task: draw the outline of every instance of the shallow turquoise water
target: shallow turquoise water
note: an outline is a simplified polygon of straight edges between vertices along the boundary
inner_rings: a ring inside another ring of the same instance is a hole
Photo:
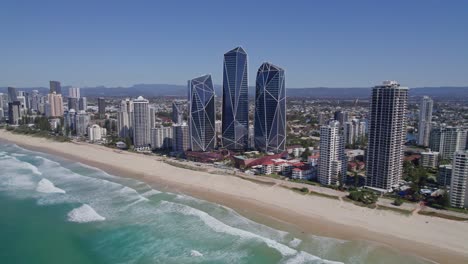
[[[0,143],[0,263],[217,263],[427,263],[422,260],[412,257],[400,255],[389,249],[361,241],[346,241],[310,235],[295,236],[289,232],[275,229],[252,221],[223,206],[179,194],[158,191],[144,183],[136,180],[112,176],[100,170],[45,154],[26,150],[13,145]]]

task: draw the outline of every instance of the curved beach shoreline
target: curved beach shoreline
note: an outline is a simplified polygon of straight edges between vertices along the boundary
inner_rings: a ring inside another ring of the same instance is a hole
[[[420,215],[405,216],[394,212],[370,209],[332,199],[309,195],[302,195],[282,187],[261,184],[231,176],[213,174],[174,167],[159,160],[155,157],[128,152],[122,152],[101,146],[84,143],[60,143],[41,138],[14,134],[0,129],[0,139],[16,144],[27,149],[48,153],[99,168],[115,175],[139,179],[153,185],[188,194],[198,198],[228,206],[244,214],[252,213],[258,216],[267,216],[268,221],[284,222],[292,225],[302,232],[318,235],[350,240],[367,240],[386,245],[405,253],[419,256],[440,263],[468,263],[468,223]]]

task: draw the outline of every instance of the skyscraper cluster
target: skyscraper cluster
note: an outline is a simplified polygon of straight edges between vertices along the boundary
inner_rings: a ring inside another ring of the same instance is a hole
[[[263,63],[257,72],[255,97],[254,124],[253,129],[249,128],[248,74],[248,64],[247,55],[244,49],[238,47],[224,54],[223,71],[222,119],[220,124],[221,144],[223,148],[235,151],[243,151],[254,146],[261,151],[278,153],[286,150],[286,94],[284,70],[270,63]],[[215,103],[215,92],[211,75],[204,75],[188,81],[188,111],[189,137],[189,146],[192,151],[213,151],[217,146],[217,127]],[[182,116],[179,103],[173,102],[173,120],[180,124]],[[174,138],[179,133],[174,132]],[[174,143],[178,145],[175,138]]]

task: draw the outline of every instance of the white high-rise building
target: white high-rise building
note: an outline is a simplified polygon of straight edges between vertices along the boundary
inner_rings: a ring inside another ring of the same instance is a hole
[[[186,123],[182,123],[173,125],[173,138],[172,147],[173,151],[178,152],[183,152],[189,149],[190,149],[190,143],[189,139],[190,139],[189,131],[189,127]]]
[[[85,97],[81,97],[80,99],[79,97],[78,104],[78,108],[79,110],[83,110],[86,111],[87,109],[87,98]]]
[[[89,114],[82,110],[78,112],[75,117],[76,119],[76,135],[79,136],[85,136],[86,133],[90,122],[90,118]]]
[[[172,147],[173,135],[173,128],[172,126],[170,127],[164,127],[152,128],[151,131],[151,148],[154,149],[168,149]]]
[[[386,81],[381,85],[375,86],[372,90],[372,96],[370,108],[370,114],[368,130],[368,134],[367,165],[366,185],[371,187],[388,190],[398,183],[402,175],[403,155],[403,146],[406,136],[406,116],[408,96],[408,87],[401,87],[396,81]]]
[[[431,150],[438,151],[443,159],[452,160],[453,156],[456,151],[465,150],[466,146],[467,134],[467,130],[461,127],[456,127],[446,126],[443,124],[439,127],[431,130],[430,139],[429,143]]]
[[[418,144],[424,146],[429,146],[429,139],[430,135],[432,118],[433,104],[433,100],[427,96],[424,96],[421,102],[420,107],[419,119],[418,134]]]
[[[356,143],[360,140],[362,140],[365,136],[365,122],[360,122],[360,120],[356,119],[351,119],[353,120],[344,123],[342,127],[343,127],[343,131],[345,140],[345,144],[352,144]]]
[[[320,155],[318,165],[318,181],[324,185],[337,185],[340,180],[343,184],[346,179],[347,161],[344,151],[344,137],[340,133],[340,126],[338,121],[331,121],[329,125],[320,127]]]
[[[106,135],[107,134],[107,130],[105,128],[101,128],[99,125],[95,124],[88,128],[88,136],[89,140],[93,142],[102,140]]]
[[[69,93],[68,97],[73,98],[80,98],[80,88],[72,87],[70,88],[69,89]]]
[[[150,115],[149,114],[150,129],[155,128],[156,120],[156,109],[153,107],[149,107],[149,111]]]
[[[133,133],[132,134],[133,124],[133,103],[130,99],[126,99],[121,101],[120,108],[117,114],[117,126],[119,137],[125,138],[130,137],[132,137]]]
[[[133,144],[136,149],[147,148],[150,146],[150,120],[149,105],[149,101],[145,99],[140,95],[137,99],[133,100]]]
[[[467,188],[468,182],[468,151],[467,150],[463,151],[457,151],[454,156],[452,166],[452,172],[450,190],[450,205],[453,207],[464,208],[468,208],[468,192]]]

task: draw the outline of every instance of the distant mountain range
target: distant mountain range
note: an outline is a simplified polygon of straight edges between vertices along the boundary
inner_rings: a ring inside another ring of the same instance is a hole
[[[167,96],[182,97],[187,96],[187,87],[183,85],[157,84],[139,84],[129,87],[106,87],[102,86],[94,87],[87,87],[81,88],[81,96],[96,97],[100,96],[109,97],[133,97],[141,95],[145,97]],[[287,88],[287,97],[317,98],[315,99],[364,99],[370,97],[370,88],[337,88],[318,87],[314,88]],[[410,97],[419,97],[425,95],[440,99],[445,98],[468,99],[468,87],[419,87],[410,89]],[[49,88],[39,87],[34,88],[17,88],[18,91],[31,91],[35,89],[42,93],[47,93]],[[215,91],[218,96],[222,94],[222,85],[215,85]],[[255,92],[255,87],[249,87],[249,93],[252,98]],[[68,85],[62,88],[64,95],[68,95]],[[0,92],[6,93],[8,88],[0,86]]]

